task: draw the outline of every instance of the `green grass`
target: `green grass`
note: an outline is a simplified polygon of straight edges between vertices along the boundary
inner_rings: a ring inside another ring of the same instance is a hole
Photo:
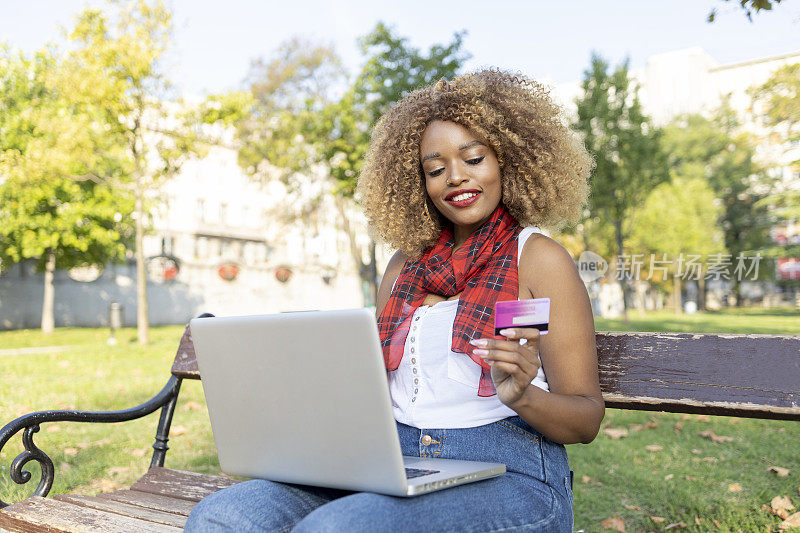
[[[625,521],[627,531],[663,531],[670,523],[686,522],[686,531],[775,531],[781,520],[760,508],[777,495],[787,495],[800,508],[800,423],[614,410],[608,409],[602,428],[628,428],[629,435],[615,440],[602,433],[589,445],[568,445],[571,466],[575,472],[575,530],[604,531],[600,521],[617,515]],[[70,346],[65,352],[0,356],[0,424],[31,411],[53,409],[105,410],[129,408],[150,398],[165,384],[183,327],[151,328],[151,344],[144,348],[136,344],[134,329],[120,330],[116,346],[107,346],[107,329],[62,328],[48,338],[33,330],[0,333],[0,349],[29,347]],[[35,443],[53,459],[57,477],[52,492],[93,494],[128,486],[147,470],[158,414],[135,421],[115,424],[48,423],[35,436]],[[633,311],[629,325],[617,320],[596,319],[597,330],[716,332],[800,334],[798,314],[790,310],[744,309],[677,317],[669,312],[653,312],[641,318]],[[187,380],[183,384],[173,423],[166,466],[200,472],[219,473],[219,469],[200,382]],[[31,494],[39,474],[35,461],[27,465],[33,474],[33,482],[19,487],[8,478],[9,464],[22,449],[19,433],[0,452],[0,499],[15,502]],[[707,428],[734,441],[716,443],[698,434]],[[774,465],[790,469],[790,475],[781,478],[766,469]],[[742,486],[740,493],[727,490],[735,482]],[[662,451],[647,451],[647,445],[660,445]],[[654,523],[649,516],[665,517],[664,523]]]

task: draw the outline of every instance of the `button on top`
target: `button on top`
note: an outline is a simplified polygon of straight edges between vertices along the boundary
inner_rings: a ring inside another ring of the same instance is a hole
[[[425,446],[427,446],[431,444],[432,440],[432,438],[428,435],[424,435],[421,440],[421,443]]]

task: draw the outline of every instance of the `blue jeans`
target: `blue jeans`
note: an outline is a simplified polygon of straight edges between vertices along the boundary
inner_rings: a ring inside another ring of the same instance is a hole
[[[508,472],[498,477],[409,498],[256,480],[243,482],[213,494],[198,503],[188,518],[185,532],[240,531],[318,532],[323,531],[370,532],[393,531],[459,532],[520,531],[571,532],[573,524],[571,474],[564,446],[549,440],[516,416],[478,427],[459,429],[420,429],[397,423],[403,456],[436,457],[505,463]],[[433,439],[428,446],[421,444],[425,434]]]

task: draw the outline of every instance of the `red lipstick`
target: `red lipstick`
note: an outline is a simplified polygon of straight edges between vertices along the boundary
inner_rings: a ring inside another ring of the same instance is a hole
[[[476,201],[480,195],[480,191],[473,189],[464,189],[462,190],[454,191],[448,194],[445,199],[448,203],[456,207],[466,207],[470,205]],[[471,193],[475,195],[464,200],[456,201],[451,199],[465,193]]]

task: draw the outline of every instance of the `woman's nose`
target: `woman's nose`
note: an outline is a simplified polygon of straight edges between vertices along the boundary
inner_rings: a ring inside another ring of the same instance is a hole
[[[447,180],[447,184],[450,185],[456,186],[462,183],[467,179],[465,176],[461,175],[457,175],[454,173],[449,176]]]

